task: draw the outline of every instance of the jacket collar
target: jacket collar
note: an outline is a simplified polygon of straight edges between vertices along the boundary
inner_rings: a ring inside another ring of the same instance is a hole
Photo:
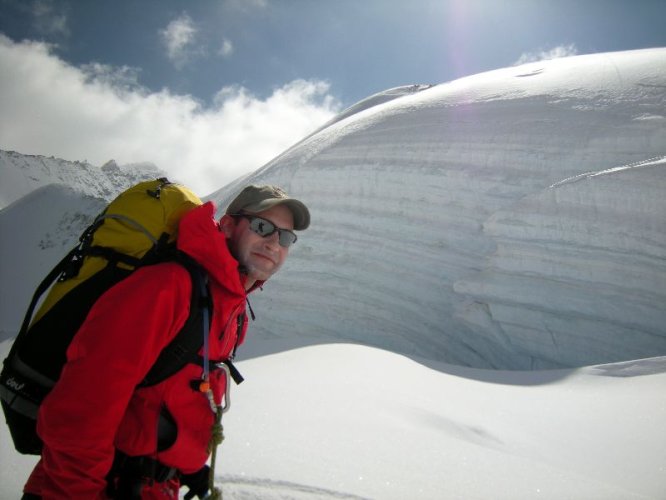
[[[246,292],[244,287],[245,275],[239,272],[239,263],[230,253],[225,235],[219,230],[219,225],[215,219],[215,205],[210,201],[191,210],[183,216],[180,222],[177,243],[178,249],[186,253],[193,258],[206,269],[211,279],[217,282],[229,291],[238,295],[246,296]],[[262,286],[263,282],[257,282],[250,291]]]

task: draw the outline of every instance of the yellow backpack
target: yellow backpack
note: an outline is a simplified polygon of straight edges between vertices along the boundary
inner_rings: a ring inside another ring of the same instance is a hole
[[[140,183],[122,192],[82,234],[79,242],[44,279],[35,292],[20,329],[0,374],[0,394],[5,415],[16,449],[23,454],[40,454],[41,443],[35,431],[36,414],[39,406],[58,379],[66,360],[66,350],[90,309],[99,296],[138,267],[173,260],[183,265],[192,277],[192,304],[187,322],[175,339],[166,347],[141,385],[153,385],[174,373],[196,356],[203,342],[201,324],[207,325],[210,312],[203,304],[208,302],[204,272],[192,259],[176,251],[175,244],[179,222],[184,213],[203,203],[190,189],[162,178]],[[40,298],[50,288],[49,292],[34,317],[33,313]]]
[[[168,252],[172,251],[177,235],[178,224],[183,214],[196,206],[201,205],[201,200],[187,187],[169,182],[166,178],[142,182],[129,188],[116,197],[84,232],[81,236],[79,244],[64,259],[65,265],[52,288],[32,320],[34,324],[56,303],[67,293],[109,265],[115,265],[130,271],[142,265],[158,262],[166,257]]]

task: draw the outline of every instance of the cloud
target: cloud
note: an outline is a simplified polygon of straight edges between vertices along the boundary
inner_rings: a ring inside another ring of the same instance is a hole
[[[251,11],[255,9],[263,9],[267,8],[268,4],[268,0],[227,0],[226,6],[232,9],[243,11]]]
[[[513,65],[517,65],[545,60],[549,60],[577,55],[577,50],[574,44],[570,44],[568,45],[563,45],[547,50],[541,50],[536,52],[526,53],[522,54],[518,60]]]
[[[234,50],[234,47],[231,41],[227,39],[224,39],[218,53],[220,56],[225,58],[229,57],[233,54]]]
[[[99,84],[113,89],[127,91],[132,90],[138,93],[145,92],[139,82],[140,68],[126,66],[118,67],[94,62],[80,66],[80,70],[85,77],[87,82]]]
[[[193,21],[187,13],[183,13],[177,18],[171,21],[166,28],[160,31],[160,35],[167,51],[167,55],[177,69],[182,69],[191,58],[201,53],[201,49],[196,47],[196,41],[198,30]]]
[[[66,37],[70,36],[67,14],[62,11],[57,11],[52,1],[46,0],[37,0],[32,5],[31,11],[33,19],[33,25],[37,32],[43,35],[51,36],[58,35]]]
[[[259,168],[334,116],[339,110],[339,104],[330,96],[328,84],[320,81],[297,80],[283,85],[265,99],[259,99],[242,87],[226,87],[219,91],[212,106],[205,108],[190,96],[176,95],[167,91],[151,92],[137,84],[137,69],[94,65],[79,68],[71,66],[53,55],[49,45],[36,42],[16,43],[0,34],[0,110],[0,148],[28,154],[51,155],[69,160],[86,160],[100,166],[111,158],[122,164],[151,161],[166,172],[172,180],[186,182],[203,196],[225,185],[236,178]]]
[[[164,30],[160,30],[159,34],[166,49],[168,57],[177,69],[183,69],[192,59],[200,57],[205,57],[212,53],[206,43],[200,40],[200,33],[198,27],[192,19],[187,13],[183,13],[177,18],[171,21]],[[231,40],[224,38],[216,53],[219,57],[228,58],[234,53],[234,46]]]

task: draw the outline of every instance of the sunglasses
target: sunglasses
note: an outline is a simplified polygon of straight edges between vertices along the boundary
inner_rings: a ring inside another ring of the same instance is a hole
[[[276,225],[269,221],[260,217],[246,214],[237,214],[234,216],[246,218],[249,222],[249,228],[255,233],[263,237],[268,237],[277,232],[278,232],[280,246],[287,248],[289,247],[297,241],[297,237],[295,233],[290,230],[277,227]]]

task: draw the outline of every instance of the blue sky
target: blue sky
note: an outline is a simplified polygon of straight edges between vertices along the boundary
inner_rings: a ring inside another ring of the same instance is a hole
[[[246,128],[254,145],[260,139],[268,142],[263,158],[255,157],[230,170],[229,176],[258,167],[337,112],[374,93],[397,86],[418,83],[438,83],[531,60],[559,56],[666,46],[666,0],[197,0],[187,1],[165,0],[0,0],[0,30],[5,59],[0,59],[0,73],[19,60],[22,70],[12,77],[0,76],[0,102],[24,118],[5,113],[0,122],[0,148],[36,154],[52,154],[98,162],[111,155],[122,161],[161,161],[136,145],[124,149],[120,122],[97,124],[87,110],[58,113],[58,100],[76,105],[75,95],[85,96],[125,117],[161,98],[160,106],[174,110],[173,117],[150,115],[151,120],[175,119],[187,135],[187,129],[225,125],[231,129]],[[97,150],[49,136],[48,128],[34,132],[35,114],[53,122],[80,114],[89,121],[84,139],[107,144]],[[109,144],[109,131],[117,134],[118,153]],[[203,123],[202,118],[215,122],[224,108],[227,122]],[[141,116],[129,128],[141,135]],[[239,123],[231,122],[233,113],[247,113]],[[241,140],[235,154],[249,147]],[[64,89],[66,78],[72,77],[71,87]],[[38,89],[36,82],[53,79]],[[190,154],[193,163],[202,155]],[[289,116],[274,114],[279,108]],[[228,165],[229,158],[215,157]]]

